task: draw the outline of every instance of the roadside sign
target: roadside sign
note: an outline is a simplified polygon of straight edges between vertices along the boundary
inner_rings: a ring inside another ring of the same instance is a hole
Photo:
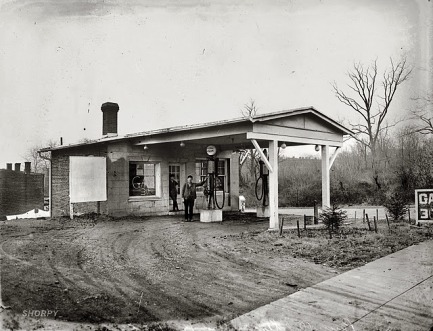
[[[433,189],[420,189],[415,191],[415,201],[417,217],[417,222],[433,222]]]

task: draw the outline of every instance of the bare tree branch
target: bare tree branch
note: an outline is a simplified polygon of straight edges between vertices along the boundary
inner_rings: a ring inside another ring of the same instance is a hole
[[[378,74],[377,59],[369,66],[365,66],[360,63],[355,63],[352,70],[347,74],[351,82],[347,87],[355,96],[351,96],[337,87],[335,81],[332,86],[337,99],[342,103],[348,106],[358,114],[361,115],[362,123],[351,123],[351,127],[357,136],[363,136],[363,138],[357,140],[368,146],[373,153],[374,152],[379,135],[391,127],[395,126],[399,121],[389,124],[384,124],[386,119],[392,102],[399,85],[409,79],[412,69],[408,67],[405,57],[397,63],[391,58],[389,68],[383,72],[382,80],[379,84],[382,88],[382,93],[376,90],[376,86],[378,86]],[[377,101],[382,99],[382,102]]]
[[[43,173],[49,168],[50,158],[50,152],[42,153],[45,155],[41,155],[38,151],[43,148],[48,147],[54,147],[58,145],[54,140],[50,140],[44,145],[35,145],[28,148],[28,149],[22,157],[27,161],[31,162],[33,171],[37,173]]]
[[[250,119],[252,121],[257,114],[258,108],[254,100],[250,98],[250,102],[244,105],[244,107],[241,111],[243,116],[246,118]]]
[[[360,63],[355,63],[351,71],[347,73],[350,82],[348,86],[348,93],[338,88],[337,84],[334,82],[332,86],[337,99],[356,113],[361,116],[360,121],[356,123],[350,123],[351,128],[354,133],[353,138],[366,148],[370,149],[372,158],[372,167],[374,171],[373,177],[378,189],[382,187],[379,181],[378,170],[378,164],[380,160],[377,149],[383,150],[388,141],[388,129],[398,124],[402,120],[387,123],[388,113],[398,87],[404,82],[409,79],[412,69],[408,66],[405,58],[396,63],[391,57],[389,68],[384,71],[382,75],[378,75],[377,58],[370,66],[365,66]],[[419,117],[425,124],[423,128],[420,132],[427,132],[431,127],[433,130],[432,118],[424,117]]]
[[[417,125],[414,131],[425,135],[433,134],[433,93],[430,95],[425,95],[427,96],[413,98],[414,101],[417,101],[416,109],[412,111],[413,117],[411,118],[420,120],[421,124]]]

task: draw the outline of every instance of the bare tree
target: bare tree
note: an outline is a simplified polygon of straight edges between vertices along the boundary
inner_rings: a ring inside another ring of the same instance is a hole
[[[250,98],[250,102],[244,105],[244,107],[241,111],[243,116],[248,119],[253,120],[254,118],[257,114],[258,109],[256,104],[254,100]]]
[[[248,164],[249,171],[250,175],[250,178],[256,180],[257,178],[258,161],[260,157],[257,152],[253,149],[245,149],[241,154],[241,166]],[[240,110],[244,118],[248,118],[251,122],[257,114],[258,108],[254,100],[250,98],[250,101],[244,105],[243,109]]]
[[[415,127],[414,132],[416,132],[427,135],[429,134],[433,134],[433,93],[424,97],[419,97],[414,99],[418,102],[416,109],[412,111],[413,116],[420,121],[420,124]]]
[[[38,151],[46,147],[53,147],[57,146],[57,142],[50,140],[47,144],[41,145],[34,145],[28,148],[27,152],[22,156],[24,160],[32,163],[32,168],[34,172],[38,173],[42,173],[46,172],[49,167],[49,164],[50,160],[48,155],[42,156],[41,155]]]
[[[349,107],[349,108],[360,116],[360,121],[355,123],[353,122],[349,123],[352,130],[355,134],[353,137],[371,151],[372,161],[372,165],[374,172],[374,178],[378,188],[380,188],[376,165],[379,140],[387,130],[389,128],[396,125],[399,121],[388,123],[387,119],[392,101],[399,86],[404,82],[409,79],[412,69],[409,67],[405,58],[396,63],[391,58],[389,67],[380,75],[378,72],[377,59],[371,65],[367,66],[360,63],[355,63],[352,70],[347,73],[351,81],[347,86],[349,92],[347,93],[339,88],[335,82],[333,84],[333,89],[338,100]]]

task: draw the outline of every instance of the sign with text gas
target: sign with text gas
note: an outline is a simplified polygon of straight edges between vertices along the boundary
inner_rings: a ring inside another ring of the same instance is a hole
[[[421,189],[419,190],[415,190],[415,198],[417,217],[417,222],[433,222],[433,189]]]

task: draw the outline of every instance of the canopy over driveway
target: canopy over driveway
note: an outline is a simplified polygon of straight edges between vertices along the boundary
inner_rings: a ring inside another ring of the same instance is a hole
[[[320,146],[322,163],[322,207],[330,206],[330,169],[343,142],[343,137],[353,133],[349,130],[312,107],[309,107],[258,115],[253,118],[245,118],[195,125],[176,127],[127,135],[123,138],[131,139],[135,145],[148,145],[172,142],[183,142],[187,144],[204,144],[215,145],[220,150],[229,150],[256,149],[269,170],[269,193],[270,229],[278,229],[278,149],[283,143],[287,146],[308,145],[315,145]],[[263,148],[268,148],[269,160],[263,152]],[[331,148],[334,149],[331,155]]]

